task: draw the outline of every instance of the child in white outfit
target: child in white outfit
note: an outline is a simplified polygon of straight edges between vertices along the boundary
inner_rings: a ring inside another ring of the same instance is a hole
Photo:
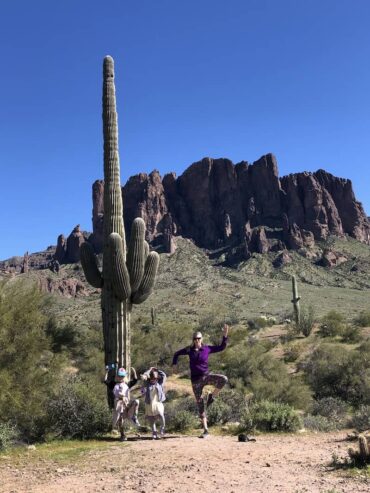
[[[130,388],[134,386],[137,382],[137,377],[135,369],[132,368],[133,377],[128,383],[127,376],[127,372],[123,367],[117,370],[116,383],[113,390],[114,401],[113,414],[113,429],[118,426],[121,436],[121,441],[127,441],[124,428],[124,421],[129,418],[139,429],[140,425],[137,416],[139,404],[139,399],[130,400]]]
[[[145,396],[145,415],[151,426],[153,439],[159,439],[156,426],[156,420],[160,420],[161,424],[160,431],[161,436],[163,436],[165,432],[165,425],[164,406],[163,402],[165,401],[164,385],[166,378],[166,374],[162,371],[152,367],[141,376],[144,381],[144,384],[142,388],[142,392]]]

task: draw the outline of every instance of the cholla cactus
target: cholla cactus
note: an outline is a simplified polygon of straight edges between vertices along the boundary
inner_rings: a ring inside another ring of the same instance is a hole
[[[360,465],[363,466],[370,463],[370,436],[366,436],[361,434],[358,437],[358,441],[359,449],[358,451],[352,448],[348,450],[349,455],[356,465]]]
[[[293,303],[294,313],[294,320],[297,325],[299,324],[300,318],[300,307],[299,300],[301,299],[298,295],[297,283],[296,280],[295,276],[292,276],[292,283],[293,299],[290,301]]]
[[[133,222],[128,250],[126,248],[121,187],[120,182],[120,171],[118,147],[118,132],[114,77],[114,60],[108,55],[104,58],[103,71],[103,123],[104,145],[104,225],[103,268],[101,273],[98,267],[96,257],[90,244],[86,242],[81,245],[81,262],[87,281],[96,288],[102,288],[101,299],[105,355],[105,364],[110,367],[111,379],[114,375],[115,368],[123,366],[129,371],[131,365],[130,356],[130,316],[133,304],[140,304],[152,293],[159,263],[159,255],[155,252],[149,252],[149,246],[145,239],[145,222],[140,218],[136,218]]]

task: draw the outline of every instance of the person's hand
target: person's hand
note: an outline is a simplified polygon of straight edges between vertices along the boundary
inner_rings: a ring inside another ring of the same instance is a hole
[[[223,327],[223,336],[226,337],[228,336],[229,329],[229,325],[225,323]]]
[[[173,374],[177,374],[178,372],[178,366],[176,365],[172,365],[172,368]]]

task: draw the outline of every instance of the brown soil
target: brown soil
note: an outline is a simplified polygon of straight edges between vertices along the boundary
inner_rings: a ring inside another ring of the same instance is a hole
[[[329,466],[333,454],[344,458],[349,444],[345,440],[346,432],[339,433],[288,435],[273,434],[258,436],[255,442],[239,443],[236,437],[211,436],[204,441],[196,437],[169,436],[159,441],[153,441],[146,438],[112,446],[106,449],[87,454],[77,460],[60,465],[48,460],[25,460],[21,467],[16,467],[7,461],[0,463],[1,484],[0,491],[5,493],[31,493],[113,492],[122,491],[129,493],[225,492],[230,493],[248,492],[252,493],[279,492],[301,493],[346,492],[369,492],[370,484],[365,478],[351,476],[348,472],[336,470]]]

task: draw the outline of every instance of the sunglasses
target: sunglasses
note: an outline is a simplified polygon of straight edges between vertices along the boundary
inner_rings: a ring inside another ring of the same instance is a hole
[[[193,340],[200,340],[203,338],[199,337],[195,337],[197,338],[193,338]]]

